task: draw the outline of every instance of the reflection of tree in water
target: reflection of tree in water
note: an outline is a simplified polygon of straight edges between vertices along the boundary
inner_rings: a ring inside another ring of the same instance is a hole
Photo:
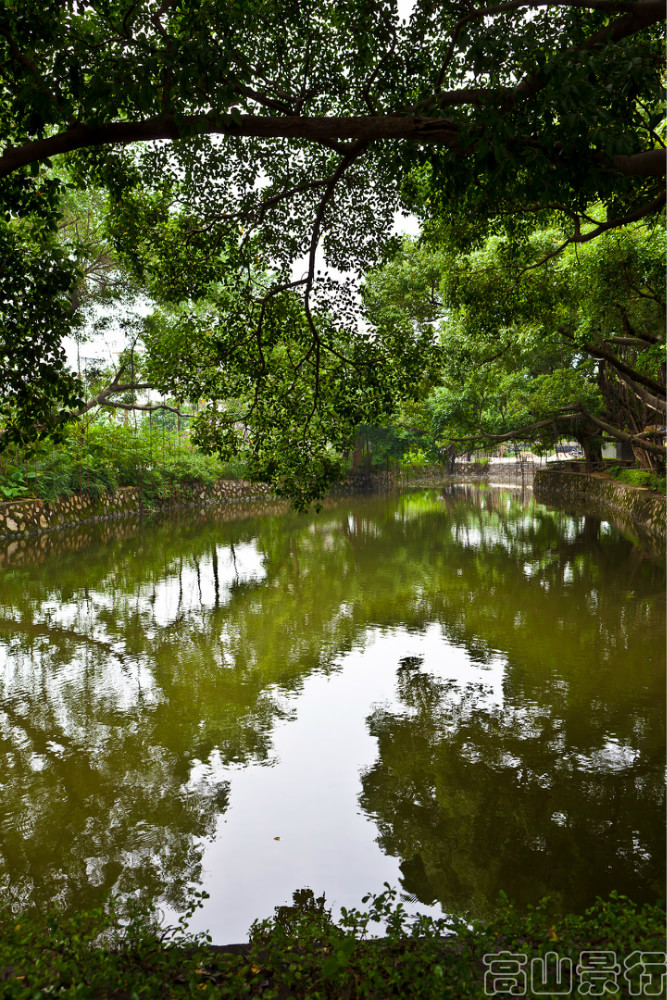
[[[57,895],[85,906],[109,891],[141,891],[179,907],[200,872],[200,840],[213,835],[218,815],[227,808],[229,789],[219,765],[271,762],[274,723],[291,712],[289,698],[313,671],[333,671],[340,654],[364,640],[369,624],[418,630],[438,621],[446,638],[482,665],[500,649],[510,660],[505,692],[509,703],[535,702],[544,716],[565,699],[567,740],[576,744],[578,728],[587,733],[587,714],[634,746],[633,727],[643,725],[641,713],[626,713],[628,676],[646,699],[654,698],[650,651],[659,647],[661,569],[642,561],[628,542],[541,509],[531,510],[513,493],[452,491],[439,498],[430,492],[333,504],[318,518],[276,513],[244,520],[184,517],[160,525],[101,526],[98,542],[92,528],[86,550],[67,549],[66,536],[49,536],[52,558],[37,541],[31,564],[29,544],[0,581],[0,885],[10,882],[15,892],[42,904]],[[442,692],[418,674],[402,681],[403,695],[422,699],[413,711],[436,728],[412,735],[425,761],[444,752],[437,740]],[[435,845],[440,814],[425,798],[417,812],[425,826],[410,835]],[[414,879],[430,855],[408,845],[399,850]],[[393,740],[379,732],[382,769],[392,761]],[[472,808],[472,794],[461,777],[461,808]],[[590,649],[602,672],[589,669]],[[380,805],[370,805],[387,828]],[[504,734],[510,720],[495,723]],[[407,791],[394,804],[409,803]]]
[[[31,692],[24,686],[17,705],[5,699],[0,710],[0,728],[3,758],[2,779],[3,821],[0,826],[0,882],[5,897],[46,906],[52,899],[75,900],[77,906],[94,905],[112,891],[127,894],[139,891],[183,909],[187,898],[187,885],[199,883],[202,851],[195,840],[213,835],[218,814],[227,807],[228,784],[205,772],[192,781],[188,762],[166,745],[156,718],[160,706],[152,698],[139,695],[131,719],[114,700],[112,690],[95,691],[95,664],[88,662],[86,698],[78,684],[56,693],[38,677]]]
[[[664,885],[664,804],[662,800],[661,760],[664,737],[660,723],[647,727],[640,695],[633,697],[630,683],[626,705],[628,742],[608,739],[604,724],[585,728],[585,742],[571,743],[566,711],[517,697],[500,708],[489,703],[483,688],[471,686],[461,691],[424,673],[399,672],[399,695],[405,712],[376,710],[369,719],[370,732],[378,739],[378,762],[363,775],[361,805],[378,823],[381,847],[388,853],[401,858],[402,884],[406,894],[426,904],[439,900],[446,910],[467,910],[479,916],[489,913],[502,889],[524,905],[549,894],[562,910],[584,909],[597,895],[616,889],[638,900],[659,896]],[[595,712],[595,719],[606,722],[606,713]]]
[[[46,906],[53,898],[83,906],[100,902],[111,891],[125,895],[139,892],[183,910],[190,887],[201,882],[202,840],[214,836],[218,817],[228,806],[229,782],[216,773],[215,762],[267,759],[272,725],[285,709],[260,688],[244,694],[230,670],[223,672],[230,698],[214,676],[220,673],[217,634],[210,621],[216,609],[205,607],[198,581],[202,552],[183,553],[186,545],[144,546],[141,538],[120,539],[115,551],[88,552],[87,563],[66,556],[40,567],[40,574],[9,574],[4,582],[0,629],[0,656],[7,655],[0,673],[0,888],[4,897]],[[161,620],[155,602],[165,581],[171,606],[163,605]],[[212,552],[207,548],[217,570],[217,551]]]

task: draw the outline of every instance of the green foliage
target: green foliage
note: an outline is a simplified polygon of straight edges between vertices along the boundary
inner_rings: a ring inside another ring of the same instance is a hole
[[[494,446],[499,441],[528,441],[545,448],[561,436],[578,438],[586,446],[603,433],[627,435],[664,422],[664,348],[665,304],[663,283],[664,243],[662,226],[631,225],[622,231],[607,233],[581,247],[564,247],[566,233],[551,219],[549,225],[526,230],[519,239],[492,233],[474,249],[461,254],[453,225],[429,229],[420,243],[408,239],[388,264],[366,277],[365,302],[369,317],[379,325],[387,321],[419,328],[425,321],[439,331],[441,368],[437,384],[425,399],[418,425],[439,449],[450,445],[461,451]],[[638,436],[635,446],[644,463],[661,465],[660,449],[649,453]]]
[[[407,403],[383,425],[359,424],[354,446],[364,451],[363,463],[364,467],[379,471],[409,462],[408,454],[421,454],[423,458],[422,464],[437,463],[439,456],[432,448],[432,440],[416,425],[420,422],[415,417],[415,410],[420,410],[419,400],[411,406]],[[346,472],[351,471],[352,462],[349,458],[342,464]]]
[[[248,301],[248,288],[218,285],[194,307],[183,304],[158,309],[147,322],[144,337],[147,353],[141,372],[158,388],[176,399],[199,398],[204,402],[193,421],[193,440],[204,452],[217,453],[224,462],[237,458],[246,464],[252,477],[272,482],[278,495],[289,497],[300,510],[322,495],[341,474],[340,453],[354,446],[358,425],[375,423],[392,412],[397,398],[415,396],[419,387],[418,378],[434,357],[430,331],[407,338],[403,329],[383,329],[376,338],[362,336],[323,313],[312,317],[294,293],[285,293],[259,305]],[[248,323],[259,335],[247,336]],[[315,341],[310,323],[317,323]]]
[[[294,906],[277,908],[274,918],[252,925],[250,946],[239,953],[214,952],[206,935],[191,935],[185,929],[187,914],[177,929],[160,930],[150,909],[136,906],[124,915],[99,909],[68,918],[58,914],[0,912],[0,970],[5,1000],[30,1000],[54,993],[65,1000],[126,996],[138,998],[207,996],[217,998],[261,997],[265,1000],[333,1000],[344,995],[352,1000],[377,1000],[391,998],[479,1000],[484,994],[484,955],[506,951],[540,959],[550,952],[577,961],[582,949],[611,950],[622,958],[636,951],[659,952],[664,949],[664,910],[656,906],[636,907],[628,898],[613,894],[581,915],[551,916],[543,904],[523,916],[502,896],[493,921],[468,925],[463,917],[410,919],[388,884],[384,893],[365,897],[368,910],[344,910],[338,925],[310,889],[294,893]]]
[[[636,469],[621,469],[612,467],[608,471],[619,481],[633,486],[637,486],[647,488],[665,494],[666,490],[666,481],[664,475],[660,476],[646,470]]]
[[[59,245],[49,227],[39,220],[20,223],[0,218],[0,424],[2,445],[60,435],[64,426],[72,418],[71,409],[81,403],[82,386],[66,365],[61,340],[77,326],[72,297],[76,279],[76,265],[68,252]]]
[[[153,910],[131,900],[119,911],[114,904],[70,916],[53,911],[45,915],[34,911],[16,914],[8,907],[0,911],[0,976],[3,980],[3,996],[8,1000],[31,1000],[54,994],[66,1000],[84,1000],[121,995],[139,998],[162,997],[164,984],[168,982],[172,997],[189,997],[202,981],[200,967],[209,940],[205,935],[196,936],[186,933],[185,924],[192,912],[185,914],[179,926],[164,931],[159,928]]]
[[[430,464],[427,456],[422,449],[415,449],[407,452],[403,457],[403,463],[408,466],[415,467],[422,467]]]
[[[139,487],[147,503],[193,485],[212,485],[218,478],[241,478],[248,473],[241,462],[225,464],[216,458],[198,451],[188,438],[145,418],[136,425],[109,420],[71,426],[63,433],[59,444],[41,444],[27,452],[13,451],[13,463],[6,460],[3,472],[0,465],[0,496],[7,500],[33,496],[49,501],[72,493],[81,492],[96,498],[104,491],[112,492],[119,487]]]
[[[5,500],[21,499],[29,495],[29,492],[24,471],[20,469],[12,466],[7,468],[4,475],[0,479],[0,496]]]
[[[404,24],[394,0],[275,2],[164,4],[110,0],[99,6],[5,4],[0,11],[0,123],[5,144],[0,156],[0,303],[0,413],[4,426],[0,445],[55,435],[80,406],[81,386],[64,365],[61,342],[68,333],[79,333],[87,302],[143,291],[160,306],[146,329],[151,384],[176,398],[206,399],[210,409],[198,417],[194,437],[209,451],[240,458],[301,507],[320,494],[339,470],[332,453],[352,446],[356,424],[385,422],[403,398],[417,398],[431,382],[438,264],[416,249],[400,268],[403,298],[412,298],[412,313],[398,303],[380,310],[372,331],[362,324],[352,281],[387,256],[395,211],[414,207],[436,231],[443,220],[451,227],[451,246],[478,246],[490,229],[525,244],[535,218],[542,225],[556,212],[569,238],[595,225],[586,207],[599,201],[598,229],[658,213],[664,201],[659,135],[663,13],[652,0],[633,4],[631,12],[605,4],[500,5],[484,15],[459,1],[436,6],[419,0]],[[562,386],[549,384],[551,354],[547,349],[540,394],[563,397]],[[535,406],[535,394],[522,400],[513,420]],[[500,424],[501,386],[489,423]]]

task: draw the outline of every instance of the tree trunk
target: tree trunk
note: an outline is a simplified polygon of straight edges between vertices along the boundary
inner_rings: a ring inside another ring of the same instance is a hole
[[[602,439],[598,436],[586,434],[580,434],[577,438],[584,452],[586,468],[590,472],[595,466],[599,466],[602,462]]]

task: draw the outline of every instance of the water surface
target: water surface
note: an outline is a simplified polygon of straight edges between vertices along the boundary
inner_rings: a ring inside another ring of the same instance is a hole
[[[252,918],[265,916],[305,885],[337,906],[359,905],[362,894],[390,881],[412,908],[489,914],[501,889],[524,907],[549,894],[556,908],[581,909],[613,888],[644,901],[664,893],[664,569],[604,521],[548,511],[517,491],[459,487],[333,502],[306,518],[269,504],[235,506],[159,519],[87,526],[0,549],[0,895],[16,904],[91,906],[111,893],[147,895],[173,917],[202,887],[212,896],[195,921],[219,942],[244,939]]]

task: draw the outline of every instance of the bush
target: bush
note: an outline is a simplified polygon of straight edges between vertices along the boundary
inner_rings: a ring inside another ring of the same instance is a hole
[[[609,471],[618,481],[634,486],[643,487],[665,494],[666,490],[666,479],[665,475],[659,475],[646,470],[611,467]]]
[[[13,465],[8,465],[3,475],[0,475],[0,500],[6,501],[25,498],[30,495],[30,490],[26,481],[25,471]]]
[[[316,899],[310,889],[294,893],[294,905],[278,907],[273,918],[252,925],[250,945],[239,949],[213,949],[208,935],[190,935],[185,928],[192,910],[182,918],[177,929],[160,929],[151,910],[136,903],[124,915],[116,906],[67,917],[56,912],[46,916],[34,910],[17,916],[8,908],[0,912],[0,978],[3,1000],[26,1000],[42,996],[57,996],[63,1000],[121,997],[151,998],[204,996],[226,1000],[241,998],[312,1000],[386,1000],[404,998],[415,1000],[474,1000],[497,991],[488,989],[489,960],[507,951],[530,974],[531,960],[548,969],[547,955],[571,960],[574,971],[582,951],[613,952],[618,965],[616,997],[628,995],[625,960],[647,952],[660,973],[660,956],[664,951],[664,910],[654,905],[639,906],[616,894],[599,901],[583,915],[552,916],[546,902],[522,915],[503,897],[493,921],[470,923],[462,917],[435,920],[427,916],[410,920],[389,885],[382,894],[366,897],[368,910],[342,910],[341,920],[335,924],[322,896]]]
[[[401,460],[401,464],[407,466],[418,468],[427,466],[431,463],[422,448],[416,448],[405,453]]]
[[[135,428],[129,424],[100,419],[87,424],[81,423],[69,429],[63,441],[56,446],[49,443],[39,445],[36,452],[23,454],[17,453],[5,458],[4,472],[0,470],[0,500],[15,500],[33,496],[48,502],[79,491],[97,499],[103,491],[112,492],[119,487],[136,487],[141,491],[143,500],[148,506],[185,486],[198,485],[211,485],[219,478],[242,478],[246,473],[245,465],[239,462],[223,464],[217,457],[203,454],[191,444],[188,437],[144,420]]]

